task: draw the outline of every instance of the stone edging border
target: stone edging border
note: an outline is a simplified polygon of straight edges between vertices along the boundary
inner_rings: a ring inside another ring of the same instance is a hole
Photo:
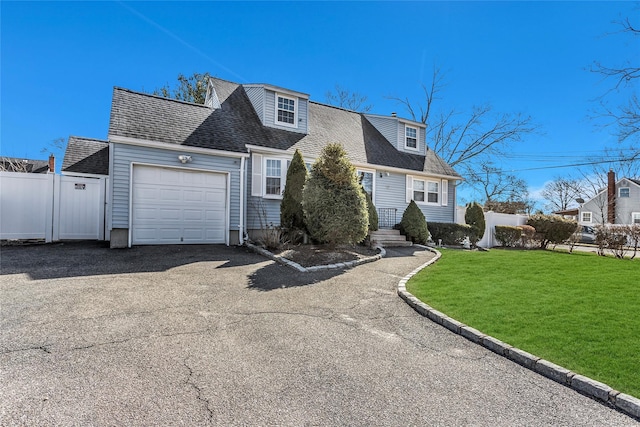
[[[437,254],[434,258],[414,270],[399,281],[397,288],[398,295],[417,312],[453,332],[463,337],[554,381],[571,388],[595,400],[613,407],[634,418],[640,419],[640,399],[620,392],[605,384],[583,376],[496,339],[441,313],[418,299],[406,290],[406,284],[410,278],[423,269],[437,262],[441,256],[440,252],[432,248],[421,245],[416,245]]]
[[[295,262],[273,253],[265,249],[252,244],[248,242],[244,242],[246,246],[253,251],[260,254],[281,264],[304,273],[321,271],[326,270],[350,268],[359,265],[375,261],[380,259],[386,255],[386,251],[381,246],[376,246],[375,249],[379,250],[379,253],[373,256],[363,258],[347,262],[327,265],[321,265],[308,267],[304,267]]]

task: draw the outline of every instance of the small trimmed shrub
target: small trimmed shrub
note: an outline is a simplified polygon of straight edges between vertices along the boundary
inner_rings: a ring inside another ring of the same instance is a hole
[[[527,224],[533,226],[535,229],[535,238],[540,244],[540,248],[546,249],[549,244],[559,244],[564,242],[569,239],[576,230],[577,226],[577,221],[566,219],[556,215],[535,214],[528,219]]]
[[[465,217],[465,222],[471,227],[471,231],[469,235],[469,239],[474,247],[477,243],[477,242],[481,240],[484,234],[486,226],[485,221],[484,212],[482,206],[476,202],[472,202],[471,204],[467,206]]]
[[[400,224],[400,229],[401,233],[408,237],[412,242],[425,245],[429,237],[429,233],[425,216],[415,202],[412,200],[403,214]]]
[[[507,226],[495,225],[495,235],[496,239],[500,242],[502,246],[509,247],[514,247],[520,243],[522,234],[522,228],[515,226]]]
[[[428,222],[428,229],[433,241],[437,243],[440,238],[442,240],[442,244],[449,245],[456,245],[461,243],[471,232],[471,227],[465,224]]]
[[[368,233],[369,219],[365,197],[361,189],[355,169],[348,159],[344,150],[339,144],[327,144],[312,168],[310,176],[304,188],[302,203],[306,227],[312,238],[321,243],[326,243],[333,246],[341,244],[357,244],[364,240]]]

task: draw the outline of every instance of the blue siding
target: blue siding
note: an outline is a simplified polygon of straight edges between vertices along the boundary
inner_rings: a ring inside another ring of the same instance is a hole
[[[376,117],[367,115],[365,116],[374,127],[393,145],[397,148],[398,142],[398,123],[397,119],[389,117],[390,118]]]
[[[129,228],[129,200],[131,163],[142,163],[161,166],[179,167],[183,166],[177,160],[177,156],[185,152],[178,150],[166,150],[125,144],[113,143],[113,165],[112,228]],[[240,158],[222,157],[198,153],[192,155],[193,160],[186,169],[192,168],[202,170],[208,170],[220,172],[230,172],[230,216],[229,220],[230,230],[238,230],[240,222]]]
[[[391,173],[388,177],[384,171],[382,178],[377,171],[376,175],[374,201],[376,208],[397,208],[397,222],[400,222],[402,216],[408,205],[406,201],[406,174]],[[440,206],[417,204],[428,221],[452,223],[455,219],[456,193],[455,181],[450,180],[448,186],[448,193],[447,206]],[[436,180],[441,181],[437,177]]]
[[[264,114],[265,96],[265,92],[264,88],[260,87],[244,87],[245,91],[255,110],[261,121],[264,123]]]

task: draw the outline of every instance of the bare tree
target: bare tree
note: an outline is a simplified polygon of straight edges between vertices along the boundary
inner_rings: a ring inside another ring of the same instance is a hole
[[[29,172],[29,164],[28,160],[24,160],[15,158],[5,157],[0,157],[0,171],[5,172],[16,172],[25,173]]]
[[[601,115],[611,119],[609,124],[616,124],[618,139],[621,142],[627,140],[633,140],[637,141],[640,134],[640,100],[636,91],[637,86],[637,82],[640,77],[640,64],[633,64],[629,60],[624,63],[626,64],[616,67],[605,65],[596,60],[590,70],[600,74],[606,79],[613,80],[613,88],[599,99],[600,103]],[[630,91],[628,100],[623,104],[611,107],[606,103],[606,96],[612,92],[619,92],[623,90]],[[621,28],[621,32],[627,33],[634,37],[640,36],[640,28],[632,24],[629,18],[617,23]],[[637,59],[637,55],[633,58]]]
[[[355,92],[351,92],[337,84],[332,91],[327,91],[325,95],[325,99],[328,104],[363,113],[369,112],[373,106],[372,104],[367,104],[368,99],[367,96]]]
[[[497,168],[491,163],[485,163],[474,169],[470,169],[466,176],[466,183],[472,187],[477,193],[482,195],[483,204],[496,211],[513,210],[522,211],[529,210],[531,206],[528,200],[528,195],[527,185],[525,181],[511,174],[509,174]]]
[[[511,144],[519,142],[527,135],[537,131],[530,116],[524,116],[518,113],[508,114],[501,114],[495,113],[489,104],[473,107],[467,117],[461,119],[459,113],[454,110],[434,114],[434,102],[440,99],[440,94],[445,87],[444,76],[440,69],[435,67],[430,85],[423,85],[424,102],[415,107],[408,98],[388,97],[403,106],[413,120],[427,124],[427,133],[430,144],[435,152],[453,167],[460,166],[467,170],[467,174],[480,164],[485,164],[487,160],[501,157]]]
[[[197,73],[197,72],[188,77],[180,73],[177,78],[178,82],[176,86],[172,87],[168,83],[164,86],[156,89],[151,94],[183,101],[200,104],[204,104],[205,102],[208,84],[210,76],[209,72],[201,73]]]
[[[565,210],[576,203],[576,199],[583,197],[584,193],[584,185],[583,181],[575,179],[561,177],[557,177],[552,181],[548,182],[545,186],[541,194],[548,202],[547,209],[551,211],[558,211]]]

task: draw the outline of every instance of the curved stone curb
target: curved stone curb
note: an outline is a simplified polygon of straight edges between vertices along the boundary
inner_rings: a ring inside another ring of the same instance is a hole
[[[246,246],[253,251],[273,260],[281,264],[294,269],[300,272],[306,273],[307,272],[314,272],[326,270],[351,268],[363,264],[375,261],[380,259],[386,255],[386,251],[381,247],[374,247],[381,252],[373,256],[347,262],[327,265],[321,265],[308,267],[304,267],[295,262],[273,253],[265,249],[252,244],[248,242],[244,242]]]
[[[434,249],[426,246],[416,245],[437,254],[434,258],[414,270],[403,278],[398,284],[397,291],[399,296],[409,304],[415,311],[461,336],[550,379],[575,390],[602,403],[609,405],[634,418],[640,419],[640,399],[636,398],[613,389],[608,385],[583,376],[496,339],[445,315],[424,303],[406,290],[406,284],[408,280],[420,271],[440,259],[441,253]]]

